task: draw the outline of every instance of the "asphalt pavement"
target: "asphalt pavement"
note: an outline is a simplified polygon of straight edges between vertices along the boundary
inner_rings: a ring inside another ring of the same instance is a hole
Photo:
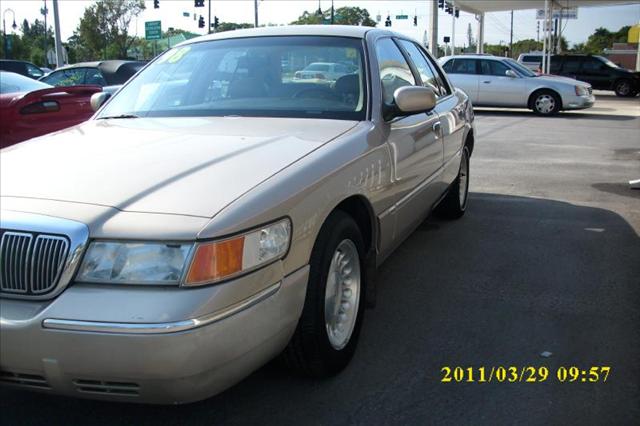
[[[4,425],[203,425],[224,424],[233,425],[452,424],[545,424],[640,424],[640,190],[629,190],[627,181],[640,178],[640,99],[619,99],[600,92],[594,109],[544,119],[526,111],[484,110],[477,111],[477,138],[471,164],[471,195],[468,213],[460,220],[451,222],[429,218],[378,271],[378,307],[368,311],[353,362],[343,373],[325,382],[295,378],[271,364],[227,391],[208,400],[184,406],[147,406],[90,401],[0,389],[0,422]],[[442,383],[442,367],[547,367],[551,373],[545,382]],[[610,366],[607,382],[560,382],[555,373],[561,366],[585,369],[594,366]]]

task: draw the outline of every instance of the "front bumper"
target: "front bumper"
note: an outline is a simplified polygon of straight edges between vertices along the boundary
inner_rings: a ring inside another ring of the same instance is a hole
[[[213,299],[226,296],[221,286],[248,286],[258,278],[270,275],[269,267],[229,283],[198,289],[201,306],[188,306],[194,316],[177,319],[175,306],[167,306],[166,288],[119,288],[106,292],[97,286],[72,286],[52,301],[42,302],[0,299],[0,383],[45,392],[98,399],[152,403],[185,403],[207,398],[233,385],[277,355],[286,345],[294,331],[304,303],[309,268],[305,266],[281,280],[214,312],[202,312],[202,306],[211,306]],[[115,293],[122,301],[116,315],[118,322],[105,319]],[[128,292],[132,292],[132,298],[139,300],[135,292],[145,293],[146,306],[136,311],[134,305],[126,302]],[[187,297],[190,290],[182,289],[171,293],[175,304]],[[93,306],[94,315],[89,315],[88,305]],[[107,305],[105,309],[98,309],[96,304]],[[235,282],[244,279],[250,284]],[[155,321],[162,318],[169,319],[163,322]],[[98,297],[101,291],[105,298]]]
[[[591,95],[579,96],[575,95],[563,100],[563,110],[572,110],[585,109],[589,108],[593,106],[595,102],[595,97],[592,93]]]

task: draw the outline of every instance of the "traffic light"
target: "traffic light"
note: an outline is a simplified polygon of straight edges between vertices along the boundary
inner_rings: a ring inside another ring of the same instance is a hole
[[[214,29],[217,29],[219,25],[219,18],[216,16],[214,16],[214,21],[212,25],[213,25]]]
[[[455,18],[459,18],[459,9],[456,8],[455,11]]]
[[[206,6],[204,4],[204,0],[194,0],[194,7],[202,7]]]
[[[159,4],[159,0],[154,0],[154,9],[159,9],[160,5]]]
[[[452,14],[452,9],[450,4],[449,6],[448,2],[446,5],[445,3],[445,12],[449,14]]]
[[[417,26],[418,24],[418,20],[417,16],[414,16],[413,21],[414,26]]]
[[[438,6],[440,9],[444,9],[445,1],[446,0],[438,0]]]
[[[205,21],[203,16],[201,15],[200,14],[198,21],[198,27],[200,28],[204,28],[205,26]]]

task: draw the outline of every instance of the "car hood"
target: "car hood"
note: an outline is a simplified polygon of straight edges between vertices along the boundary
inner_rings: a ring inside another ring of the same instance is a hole
[[[0,151],[0,194],[4,197],[18,197],[53,200],[108,206],[122,211],[158,213],[211,217],[234,200],[271,176],[325,143],[354,127],[357,122],[340,120],[272,118],[208,117],[204,118],[152,118],[93,120],[68,129],[22,143]]]
[[[578,85],[585,85],[590,86],[590,84],[585,82],[581,81],[568,77],[546,74],[535,77],[536,82],[562,83],[565,83],[573,86]]]

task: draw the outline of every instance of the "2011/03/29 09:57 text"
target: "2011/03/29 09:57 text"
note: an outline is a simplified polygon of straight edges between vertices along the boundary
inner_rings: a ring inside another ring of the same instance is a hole
[[[571,382],[606,382],[609,376],[611,366],[593,366],[583,369],[576,366],[562,366],[552,371],[547,366],[521,366],[465,367],[457,366],[453,367],[445,366],[441,368],[442,377],[440,381],[444,383],[456,382],[477,383],[503,382],[512,383],[541,383],[553,378],[562,383]]]

